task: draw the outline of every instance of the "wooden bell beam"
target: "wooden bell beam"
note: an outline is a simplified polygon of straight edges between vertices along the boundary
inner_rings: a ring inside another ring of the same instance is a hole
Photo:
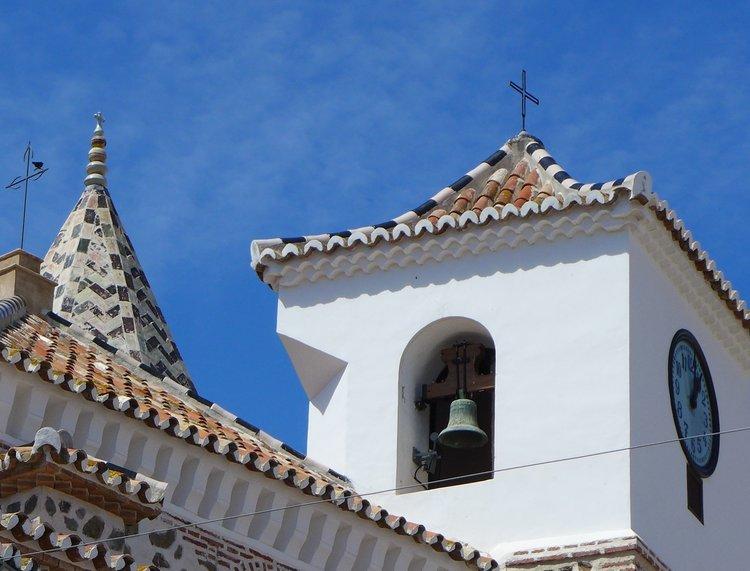
[[[464,363],[463,348],[457,346],[447,347],[441,350],[441,359],[447,367],[447,375],[444,381],[436,382],[422,386],[422,402],[428,402],[435,399],[455,396],[459,389],[458,382],[459,374],[463,376],[464,366],[466,373],[466,392],[473,393],[493,389],[495,385],[494,373],[486,374],[480,374],[476,372],[476,362],[487,350],[482,344],[475,343],[466,345],[466,363]]]

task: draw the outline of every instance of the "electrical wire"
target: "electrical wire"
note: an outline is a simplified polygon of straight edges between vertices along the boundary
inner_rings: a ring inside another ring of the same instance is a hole
[[[146,536],[157,533],[162,533],[247,517],[268,514],[284,510],[301,508],[326,503],[335,504],[339,501],[351,498],[359,498],[420,487],[424,484],[408,484],[376,491],[360,493],[352,493],[345,497],[337,499],[322,499],[240,514],[209,519],[181,524],[173,526],[94,541],[80,543],[70,547],[58,547],[20,554],[24,557],[30,557],[47,554],[69,549],[73,547],[77,548],[106,543],[112,541],[122,541],[134,538]],[[731,434],[750,431],[750,426],[738,428],[664,440],[624,447],[523,464],[446,478],[429,482],[430,485],[449,482],[457,480],[537,467],[564,462],[591,458],[623,452],[638,450],[700,438]],[[13,557],[0,558],[0,562],[11,561]]]
[[[418,474],[420,470],[424,468],[424,466],[420,464],[415,471],[413,475],[413,478],[423,489],[428,490],[428,483],[422,482],[417,478],[417,474]]]

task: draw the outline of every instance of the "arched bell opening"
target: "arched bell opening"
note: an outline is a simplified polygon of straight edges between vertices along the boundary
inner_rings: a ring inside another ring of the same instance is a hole
[[[399,410],[397,480],[399,486],[415,486],[401,492],[431,489],[484,480],[492,477],[494,454],[495,345],[487,329],[476,321],[462,317],[448,317],[426,326],[412,338],[402,355],[399,372]]]

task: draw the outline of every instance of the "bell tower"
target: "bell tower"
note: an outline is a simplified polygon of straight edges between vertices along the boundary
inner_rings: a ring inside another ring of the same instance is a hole
[[[723,427],[749,425],[750,415],[721,405],[750,398],[750,313],[669,207],[652,192],[650,176],[644,171],[603,183],[580,183],[558,164],[538,139],[523,131],[459,179],[409,211],[383,223],[335,233],[255,241],[252,245],[253,268],[279,295],[278,331],[309,399],[308,454],[350,477],[359,491],[393,490],[369,499],[455,537],[466,538],[516,570],[534,564],[592,563],[582,554],[592,542],[628,551],[645,569],[693,569],[717,567],[731,568],[743,559],[739,549],[720,547],[738,532],[720,514],[746,506],[747,514],[734,514],[750,526],[750,500],[738,499],[743,485],[736,470],[750,454],[750,439],[722,449],[715,472],[688,471],[690,461],[679,443],[642,448],[638,445],[677,438],[666,365],[675,331],[690,329],[710,366]],[[702,382],[692,378],[689,411],[710,410],[701,400]],[[697,480],[702,491],[702,522],[694,513]],[[695,421],[684,434],[707,439]],[[711,545],[710,558],[696,546]],[[667,538],[664,529],[681,530]]]

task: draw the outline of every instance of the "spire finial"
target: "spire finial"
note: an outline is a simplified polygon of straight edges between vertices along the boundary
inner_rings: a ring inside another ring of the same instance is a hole
[[[86,169],[87,175],[84,182],[86,187],[91,186],[96,186],[107,187],[106,174],[107,170],[106,161],[106,142],[103,129],[104,118],[102,112],[98,112],[93,115],[96,120],[96,126],[91,141],[91,148],[88,154],[89,162]]]
[[[105,121],[103,114],[99,111],[94,114],[94,117],[97,123],[97,125],[95,129],[95,133],[103,133],[103,124]]]

